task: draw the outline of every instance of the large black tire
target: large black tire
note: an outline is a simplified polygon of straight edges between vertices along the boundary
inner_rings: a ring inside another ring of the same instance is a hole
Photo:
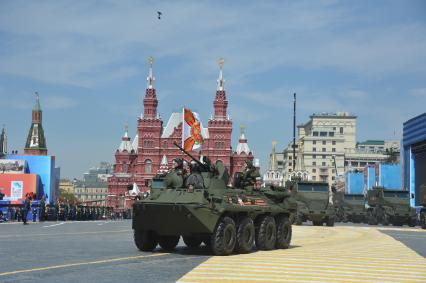
[[[333,227],[335,222],[335,218],[332,216],[330,217],[328,217],[326,221],[326,226],[331,227]]]
[[[295,224],[299,226],[303,224],[303,217],[302,215],[298,213],[299,214],[296,214],[295,220]]]
[[[138,249],[142,251],[152,251],[157,246],[158,242],[155,232],[149,231],[134,230],[134,241]]]
[[[311,221],[313,222],[313,226],[323,226],[323,222],[321,221]]]
[[[371,211],[370,211],[367,213],[368,225],[377,225],[378,223],[378,222],[377,218],[373,215]]]
[[[158,241],[161,248],[167,251],[171,251],[174,250],[178,243],[180,238],[180,236],[159,236]]]
[[[183,240],[185,244],[188,248],[195,248],[199,247],[202,241],[203,240],[199,237],[193,236],[183,236]]]
[[[236,241],[236,230],[235,223],[233,219],[229,217],[223,217],[218,224],[211,238],[211,244],[212,250],[215,255],[230,255],[233,251],[235,247]]]
[[[237,237],[236,245],[235,249],[237,253],[247,253],[251,252],[254,244],[255,236],[255,227],[252,219],[248,217],[244,217],[240,222],[238,225],[236,237]]]
[[[420,214],[420,221],[419,225],[420,225],[422,229],[426,229],[426,212],[424,211],[423,210]]]
[[[271,250],[275,248],[276,238],[276,225],[275,220],[273,217],[269,216],[263,216],[259,221],[258,228],[256,232],[256,236],[255,239],[256,245],[259,250]]]
[[[415,227],[417,225],[417,221],[416,217],[412,217],[410,218],[409,218],[408,222],[408,226],[411,227]]]
[[[289,248],[292,236],[292,227],[291,223],[288,218],[289,217],[283,216],[278,216],[276,220],[277,225],[276,234],[276,243],[275,247],[278,249],[285,249]]]
[[[390,222],[390,218],[389,220],[390,217],[386,214],[383,215],[382,223],[384,226],[388,226]]]

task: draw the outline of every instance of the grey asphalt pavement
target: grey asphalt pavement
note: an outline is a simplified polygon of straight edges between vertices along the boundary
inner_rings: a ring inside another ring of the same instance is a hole
[[[164,253],[159,249],[152,253],[139,252],[134,244],[130,221],[99,221],[95,222],[55,222],[35,223],[25,226],[21,224],[0,224],[0,282],[106,282],[174,282],[186,273],[209,257],[208,251],[202,247],[197,250],[187,250],[180,242],[176,252],[172,254]]]
[[[0,282],[41,282],[45,283],[56,282],[155,282],[174,282],[204,261],[211,257],[210,251],[203,247],[195,250],[186,249],[181,240],[176,251],[172,253],[163,253],[159,247],[152,253],[140,252],[134,245],[131,227],[131,221],[98,221],[94,222],[55,222],[35,223],[25,226],[21,224],[0,224]],[[391,236],[426,258],[426,232],[418,228],[396,228],[380,230],[381,232]],[[346,223],[348,224],[335,224],[339,226],[370,227],[367,225]]]

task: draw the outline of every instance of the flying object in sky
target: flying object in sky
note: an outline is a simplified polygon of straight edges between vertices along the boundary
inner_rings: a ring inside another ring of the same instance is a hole
[[[161,11],[157,11],[158,17],[158,19],[161,19],[162,13]]]

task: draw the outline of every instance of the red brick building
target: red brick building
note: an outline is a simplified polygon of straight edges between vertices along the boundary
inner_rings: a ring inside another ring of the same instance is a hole
[[[147,86],[144,98],[144,112],[137,121],[137,133],[133,142],[128,135],[127,125],[120,144],[115,153],[114,175],[108,179],[108,205],[120,208],[130,207],[132,201],[126,197],[129,185],[136,184],[141,192],[148,190],[152,178],[157,172],[166,170],[170,167],[173,158],[178,157],[188,159],[173,143],[181,144],[182,132],[182,113],[172,113],[165,127],[157,111],[158,102],[152,70],[152,59],[151,57],[147,82]],[[223,61],[221,61],[219,78],[217,82],[217,88],[213,104],[213,116],[209,119],[207,128],[202,128],[202,133],[205,140],[201,152],[190,152],[197,157],[201,155],[208,156],[213,163],[222,162],[231,173],[241,171],[245,160],[253,160],[253,155],[248,146],[243,130],[242,130],[237,150],[232,152],[231,142],[232,128],[233,124],[227,112],[228,108],[228,102],[224,88],[223,67]],[[231,160],[233,160],[233,168],[231,168]]]

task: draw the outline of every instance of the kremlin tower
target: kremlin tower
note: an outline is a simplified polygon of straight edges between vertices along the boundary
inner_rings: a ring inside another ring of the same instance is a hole
[[[46,142],[42,125],[42,111],[40,105],[39,96],[36,91],[36,102],[32,111],[32,122],[27,138],[26,144],[24,150],[24,155],[47,155],[47,149]]]
[[[126,198],[126,194],[134,182],[142,192],[148,191],[152,179],[157,173],[167,171],[171,166],[172,161],[175,157],[188,159],[173,143],[181,144],[182,136],[182,125],[183,113],[172,113],[165,126],[157,111],[158,103],[156,91],[154,86],[153,65],[154,60],[151,56],[148,61],[149,65],[146,90],[143,101],[144,110],[137,121],[137,131],[132,142],[129,136],[127,127],[115,154],[114,175],[108,179],[108,205],[118,209],[131,207],[132,201]],[[208,156],[213,164],[222,162],[231,174],[241,170],[245,160],[253,158],[243,131],[236,152],[232,152],[231,142],[232,128],[232,121],[227,112],[228,102],[224,86],[225,80],[223,76],[224,59],[219,60],[219,74],[213,107],[213,114],[209,120],[207,129],[202,127],[201,131],[204,141],[201,152],[190,152],[194,156]],[[235,161],[232,169],[231,159]]]

